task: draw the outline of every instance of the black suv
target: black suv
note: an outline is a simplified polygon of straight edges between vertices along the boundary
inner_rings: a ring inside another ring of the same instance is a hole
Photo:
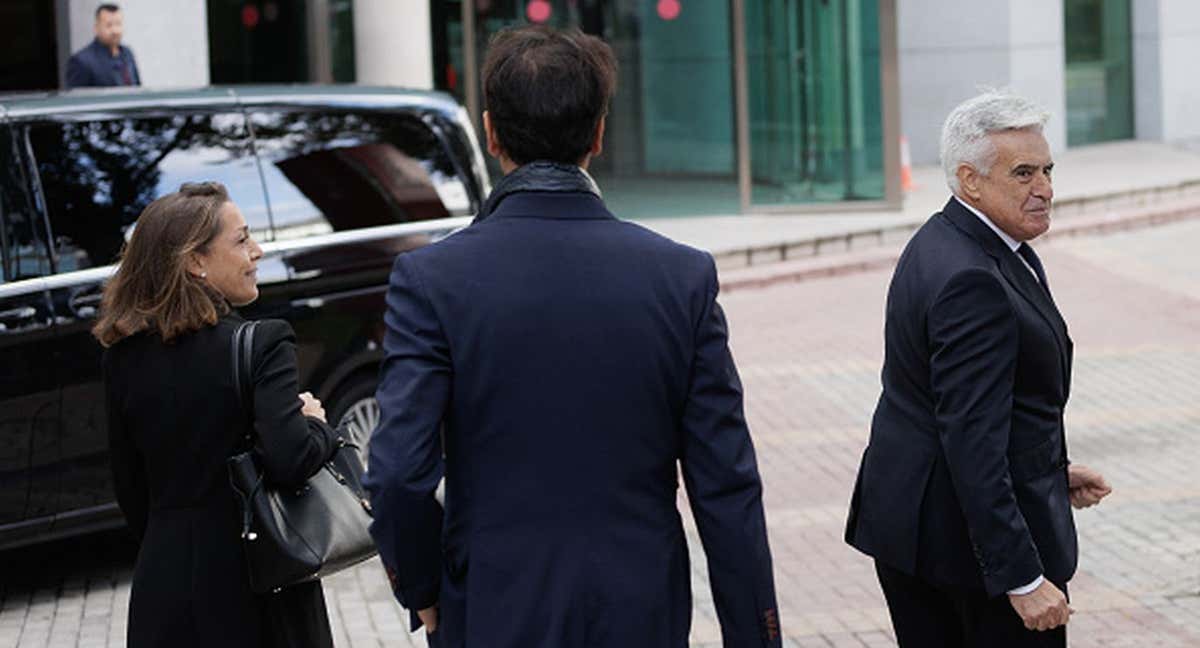
[[[77,91],[61,94],[0,97],[0,438],[0,549],[121,525],[110,481],[103,388],[100,378],[100,347],[90,334],[102,285],[139,214],[149,202],[187,181],[216,180],[226,185],[266,253],[259,263],[260,299],[242,312],[250,317],[288,319],[297,333],[301,386],[323,400],[331,421],[356,415],[363,430],[373,427],[378,415],[373,399],[383,331],[384,294],[395,255],[426,244],[466,224],[489,190],[486,168],[466,112],[447,95],[376,87],[216,87],[190,91]]]

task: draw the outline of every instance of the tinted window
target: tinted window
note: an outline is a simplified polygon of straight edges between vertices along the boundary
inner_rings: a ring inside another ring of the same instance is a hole
[[[29,132],[46,199],[58,260],[58,273],[113,263],[135,219],[152,200],[178,189],[183,182],[210,180],[222,181],[260,239],[269,231],[268,216],[243,117],[237,113],[160,116],[145,116],[78,122],[33,124]]]
[[[314,234],[466,214],[471,208],[466,188],[441,142],[417,116],[363,112],[350,112],[263,110],[250,115],[258,153],[261,157],[277,240]]]
[[[0,283],[42,276],[49,274],[50,266],[46,247],[42,241],[25,176],[18,161],[20,157],[15,139],[7,128],[0,126],[0,263]]]

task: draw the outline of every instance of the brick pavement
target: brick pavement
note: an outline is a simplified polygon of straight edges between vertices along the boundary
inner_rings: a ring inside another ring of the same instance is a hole
[[[1101,506],[1077,513],[1081,552],[1080,572],[1071,585],[1076,614],[1068,628],[1072,647],[1200,646],[1200,439],[1200,268],[1193,251],[1200,242],[1200,221],[1107,236],[1053,241],[1038,248],[1076,344],[1075,378],[1067,422],[1072,459],[1102,469],[1116,490]],[[732,344],[746,385],[748,414],[757,444],[774,556],[782,625],[787,646],[893,646],[888,618],[869,560],[840,542],[845,511],[878,388],[884,292],[890,272],[885,269],[730,293],[723,299],[732,327]],[[101,550],[95,560],[77,557],[25,585],[7,587],[0,613],[0,646],[122,646],[128,597],[129,555],[118,550]],[[325,581],[338,647],[425,645],[422,637],[405,632],[405,617],[392,601],[377,563],[372,562]],[[703,555],[690,519],[686,517],[694,564],[693,583],[696,598],[693,647],[719,647],[720,634],[707,585]]]

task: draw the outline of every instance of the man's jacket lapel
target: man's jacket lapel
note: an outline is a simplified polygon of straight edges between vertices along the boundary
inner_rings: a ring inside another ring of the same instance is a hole
[[[1013,251],[975,215],[965,208],[952,197],[942,211],[956,227],[962,230],[982,246],[987,253],[995,259],[1002,275],[1039,313],[1051,328],[1058,347],[1064,376],[1064,393],[1069,392],[1070,376],[1069,340],[1064,319],[1049,293],[1024,264],[1017,254]]]

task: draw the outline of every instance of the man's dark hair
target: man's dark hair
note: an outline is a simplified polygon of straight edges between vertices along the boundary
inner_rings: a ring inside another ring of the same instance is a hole
[[[617,64],[611,48],[600,39],[574,30],[558,30],[542,26],[531,26],[500,31],[491,40],[482,71],[484,102],[499,144],[510,159],[519,165],[538,160],[576,164],[588,154],[598,122],[606,114],[616,86]]]
[[[103,12],[119,12],[120,8],[117,4],[113,3],[101,3],[97,8],[95,12],[95,18],[98,19]]]

